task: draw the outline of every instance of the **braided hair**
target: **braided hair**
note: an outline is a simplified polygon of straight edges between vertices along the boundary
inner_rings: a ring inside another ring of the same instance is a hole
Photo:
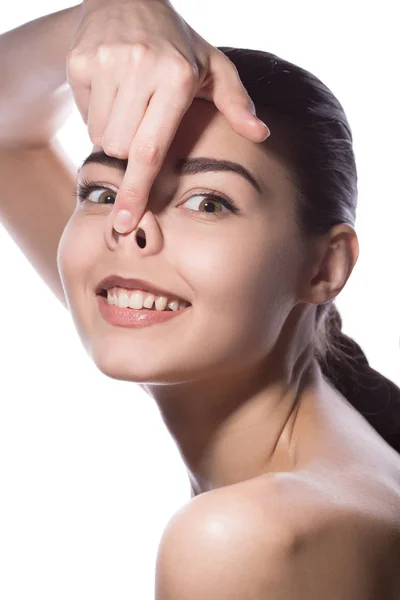
[[[333,384],[338,390],[364,417],[377,432],[396,450],[400,453],[400,389],[391,381],[371,367],[361,347],[351,338],[342,332],[342,319],[333,301],[325,312],[325,324],[317,333],[316,340],[316,353],[322,372]],[[324,304],[317,307],[317,312]]]

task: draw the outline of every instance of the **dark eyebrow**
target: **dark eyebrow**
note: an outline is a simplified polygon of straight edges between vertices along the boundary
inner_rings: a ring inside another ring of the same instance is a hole
[[[176,174],[189,175],[203,172],[218,171],[229,171],[234,172],[240,175],[250,182],[253,187],[262,195],[263,191],[261,182],[241,164],[235,162],[207,157],[196,157],[185,159],[182,158],[178,160],[175,170]],[[123,159],[116,157],[107,155],[103,150],[99,150],[92,153],[86,158],[78,170],[78,174],[84,166],[90,163],[96,163],[104,166],[118,169],[125,172],[128,164],[128,159]]]

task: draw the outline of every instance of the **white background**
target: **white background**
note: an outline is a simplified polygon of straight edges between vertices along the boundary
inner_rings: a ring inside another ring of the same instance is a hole
[[[39,598],[46,600],[154,599],[154,573],[157,548],[163,528],[171,516],[190,496],[186,470],[154,404],[135,384],[111,380],[99,372],[84,350],[68,314],[0,224],[1,280],[0,309],[0,489],[0,595],[3,600]],[[359,175],[359,201],[356,227],[362,252],[351,277],[336,302],[344,321],[343,330],[359,342],[373,367],[400,385],[399,320],[400,290],[398,273],[400,208],[399,197],[399,49],[395,15],[396,3],[391,0],[374,3],[344,2],[247,0],[243,5],[227,0],[173,0],[173,5],[196,31],[215,46],[236,46],[267,50],[312,71],[327,84],[343,105],[352,128]],[[0,12],[0,33],[33,19],[75,4],[67,2],[38,0],[30,5],[8,2]],[[60,139],[76,167],[89,154],[92,146],[77,109],[60,132]]]

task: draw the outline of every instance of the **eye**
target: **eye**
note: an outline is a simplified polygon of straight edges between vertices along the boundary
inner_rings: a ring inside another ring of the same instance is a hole
[[[103,188],[104,189],[96,189],[88,192],[86,198],[88,200],[91,195],[91,199],[90,201],[96,204],[109,204],[116,201],[115,200],[117,193],[107,189]]]
[[[208,215],[212,215],[228,211],[217,210],[212,207],[219,204],[223,206],[231,212],[236,213],[240,211],[233,202],[215,192],[211,193],[206,192],[202,193],[198,193],[194,195],[185,201],[183,205],[197,198],[203,198],[199,205],[197,201],[197,203],[200,207],[204,208],[205,212],[202,211],[202,210],[194,212],[200,212],[204,214]],[[189,210],[193,210],[191,207]]]
[[[77,183],[77,189],[73,194],[82,202],[87,201],[94,204],[111,204],[115,199],[117,192],[109,188],[101,186],[90,180],[84,179],[81,184]],[[215,206],[221,205],[231,212],[236,213],[240,212],[232,200],[230,200],[217,193],[215,189],[213,192],[204,192],[198,193],[186,200],[183,205],[197,198],[204,198],[199,206],[205,209],[199,211],[188,208],[194,212],[199,212],[207,216],[214,216],[227,211],[212,208]]]
[[[74,192],[74,196],[78,197],[80,202],[87,201],[96,204],[109,204],[112,202],[112,198],[116,199],[117,192],[105,187],[100,186],[96,184],[92,181],[84,179],[81,184],[77,183],[77,191]],[[89,197],[94,195],[94,199],[89,199]],[[96,192],[97,194],[97,200],[96,197]]]

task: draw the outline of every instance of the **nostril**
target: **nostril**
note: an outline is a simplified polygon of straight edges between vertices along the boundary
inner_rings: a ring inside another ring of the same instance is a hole
[[[136,234],[136,239],[138,244],[141,249],[145,248],[146,244],[146,241],[145,234],[142,228],[139,228]]]

